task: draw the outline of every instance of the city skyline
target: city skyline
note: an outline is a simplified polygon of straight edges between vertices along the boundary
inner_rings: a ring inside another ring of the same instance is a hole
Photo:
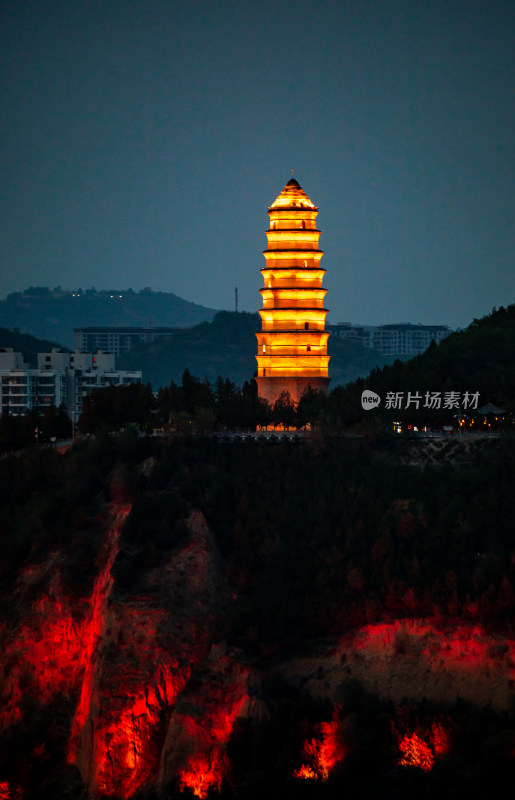
[[[0,296],[35,285],[169,291],[194,302],[216,308],[234,309],[234,287],[239,287],[239,310],[257,311],[268,208],[292,174],[319,208],[330,322],[447,324],[455,328],[515,300],[514,255],[515,9],[510,2],[357,2],[228,2],[69,3],[46,1],[4,4],[0,12],[4,49],[1,97],[5,113],[1,132],[4,184],[1,232],[3,247]]]

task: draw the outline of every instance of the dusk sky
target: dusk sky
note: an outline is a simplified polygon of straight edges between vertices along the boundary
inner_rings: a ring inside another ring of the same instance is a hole
[[[234,286],[239,287],[240,311],[259,309],[267,210],[292,174],[317,206],[330,321],[378,324],[403,321],[464,326],[498,306],[515,302],[515,2],[511,0],[284,0],[280,2],[212,0],[2,0],[0,7],[1,68],[1,251],[0,296],[33,286],[163,290],[214,308],[234,309]]]

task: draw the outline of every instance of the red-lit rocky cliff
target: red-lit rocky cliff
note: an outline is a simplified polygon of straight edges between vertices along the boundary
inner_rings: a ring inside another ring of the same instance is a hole
[[[461,603],[459,570],[439,578],[439,563],[428,558],[428,548],[438,546],[438,531],[421,500],[392,498],[374,499],[375,518],[367,520],[371,506],[357,470],[369,480],[371,467],[346,463],[345,475],[354,470],[352,482],[328,498],[319,476],[328,450],[237,450],[213,444],[204,449],[122,439],[89,445],[70,453],[20,456],[1,477],[11,492],[5,503],[0,609],[0,800],[178,800],[190,797],[317,797],[425,797],[449,785],[470,797],[488,796],[493,780],[515,769],[515,727],[513,721],[515,642],[508,616],[493,620],[493,613],[510,607],[509,579],[493,584],[494,555],[505,570],[499,550],[490,555],[488,540],[473,539],[473,576]],[[429,587],[395,582],[395,569],[415,571],[417,559],[437,576]],[[254,463],[262,467],[251,484],[243,479]],[[510,530],[500,529],[511,559]],[[467,542],[463,536],[456,556],[465,559]],[[323,519],[335,505],[335,526]],[[435,504],[434,475],[428,497]],[[433,613],[422,612],[429,596]],[[364,546],[366,534],[378,547]]]
[[[65,560],[61,552],[50,553],[44,562],[24,568],[18,579],[13,602],[17,607],[16,625],[4,624],[2,632],[2,708],[0,718],[2,737],[7,746],[22,733],[33,740],[27,752],[2,768],[13,775],[2,791],[8,797],[33,793],[43,763],[64,761],[78,768],[87,797],[130,798],[144,786],[165,787],[174,777],[203,797],[211,785],[219,785],[227,770],[225,750],[235,719],[245,711],[247,674],[240,655],[213,641],[215,621],[229,601],[218,554],[202,514],[195,512],[188,519],[188,536],[167,561],[154,567],[147,576],[149,592],[119,600],[113,594],[113,563],[118,553],[120,533],[131,505],[112,505],[103,521],[106,536],[95,557],[97,571],[89,595],[74,598],[62,588],[60,572]],[[200,769],[203,778],[193,777]]]
[[[111,506],[102,521],[106,535],[95,557],[96,573],[88,596],[73,597],[63,589],[59,572],[64,564],[63,553],[50,553],[45,561],[21,570],[13,600],[19,611],[16,625],[3,624],[1,737],[8,748],[23,735],[28,750],[2,766],[9,779],[0,784],[0,798],[37,797],[39,776],[51,787],[52,768],[78,797],[130,799],[145,790],[166,798],[172,785],[179,794],[188,790],[201,799],[233,777],[227,748],[237,720],[267,718],[268,713],[256,697],[264,677],[262,660],[254,664],[251,675],[240,651],[232,650],[216,639],[216,620],[231,603],[218,550],[201,512],[195,512],[188,518],[188,535],[167,561],[150,569],[147,594],[130,595],[121,602],[113,591],[113,565],[119,549],[120,532],[131,509],[129,504]],[[338,701],[338,687],[347,678],[357,678],[370,690],[399,704],[425,696],[446,704],[460,697],[501,711],[509,709],[513,699],[515,644],[472,625],[438,627],[434,621],[413,619],[356,628],[338,640],[324,640],[307,656],[273,661],[268,672],[334,705],[332,718],[314,725],[298,754],[298,768],[291,773],[297,780],[325,780],[352,748],[344,721],[345,709]],[[425,767],[434,763],[434,724],[425,741],[412,729],[398,731],[399,763]],[[71,768],[63,773],[65,761]]]

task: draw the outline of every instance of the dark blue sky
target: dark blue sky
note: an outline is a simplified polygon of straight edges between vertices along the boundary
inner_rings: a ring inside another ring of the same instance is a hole
[[[284,0],[274,3],[263,0],[2,0],[0,11],[1,61],[1,149],[2,175],[0,296],[34,285],[165,290],[216,308],[234,308],[234,286],[239,286],[240,310],[258,310],[268,208],[292,174],[318,206],[330,320],[377,323],[403,321],[465,325],[499,305],[515,302],[515,97],[515,2],[492,0]]]

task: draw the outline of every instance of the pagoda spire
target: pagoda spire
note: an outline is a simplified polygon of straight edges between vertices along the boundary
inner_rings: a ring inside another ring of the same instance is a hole
[[[306,387],[327,392],[329,386],[327,344],[328,334],[325,330],[325,318],[328,310],[324,308],[324,297],[327,290],[321,287],[325,270],[319,266],[323,253],[318,247],[320,232],[316,226],[317,208],[293,176],[269,208],[270,226],[266,233],[269,248],[263,252],[267,265],[261,270],[264,280],[264,288],[260,290],[263,303],[261,311],[262,330],[256,334],[258,342],[258,372],[257,379],[259,396],[273,403],[283,391],[288,391],[293,401],[297,403]]]

